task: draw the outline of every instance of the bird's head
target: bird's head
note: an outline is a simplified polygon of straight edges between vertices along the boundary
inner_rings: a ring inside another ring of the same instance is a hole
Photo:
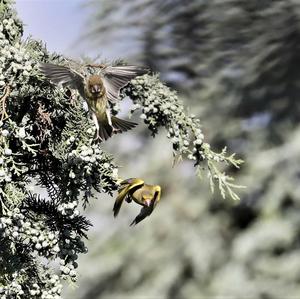
[[[142,188],[141,199],[142,197],[142,203],[145,207],[149,207],[154,208],[157,203],[160,199],[161,191],[161,187],[158,185],[149,185],[145,184]]]
[[[87,83],[88,83],[88,89],[91,94],[96,95],[100,94],[102,92],[103,88],[103,82],[100,76],[98,75],[93,75],[91,76],[90,76]]]

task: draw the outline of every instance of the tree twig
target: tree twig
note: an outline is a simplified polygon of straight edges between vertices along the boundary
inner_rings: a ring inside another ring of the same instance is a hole
[[[6,101],[11,91],[11,89],[9,85],[6,85],[5,89],[4,87],[4,95],[0,99],[0,103],[2,107],[1,112],[1,121],[5,120],[4,119],[9,117],[6,111]]]

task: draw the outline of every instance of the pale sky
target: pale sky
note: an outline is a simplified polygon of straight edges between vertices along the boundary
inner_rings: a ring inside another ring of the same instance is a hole
[[[89,9],[83,6],[82,4],[88,2],[85,0],[16,0],[16,6],[19,17],[25,24],[24,33],[24,37],[31,35],[36,39],[40,39],[47,44],[47,48],[50,52],[54,51],[58,53],[77,58],[82,55],[94,57],[99,54],[102,58],[112,59],[116,56],[111,49],[98,48],[100,49],[91,48],[87,42],[82,41],[82,37],[84,33],[86,21],[89,16]]]

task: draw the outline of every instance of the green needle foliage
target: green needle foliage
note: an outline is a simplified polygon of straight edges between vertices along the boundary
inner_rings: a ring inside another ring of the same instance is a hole
[[[61,298],[61,289],[60,278],[66,278],[75,281],[78,254],[88,252],[83,241],[91,224],[79,211],[78,206],[87,204],[91,198],[100,192],[111,194],[118,188],[118,167],[114,164],[113,157],[103,151],[100,144],[94,144],[94,126],[87,111],[83,108],[82,99],[68,90],[58,88],[43,78],[38,69],[38,62],[49,62],[68,65],[69,61],[62,56],[49,53],[41,42],[30,39],[22,41],[22,23],[17,17],[11,2],[1,0],[0,6],[0,135],[0,298]],[[220,154],[213,152],[204,140],[199,121],[192,116],[186,115],[182,104],[175,93],[160,82],[157,76],[146,75],[133,81],[122,93],[133,100],[136,108],[142,109],[142,118],[154,135],[160,126],[165,127],[172,143],[175,157],[182,156],[194,161],[198,173],[202,172],[200,168],[205,168],[210,179],[212,188],[216,182],[223,197],[228,193],[234,200],[239,197],[232,191],[235,187],[230,178],[218,168],[220,163],[239,167],[241,160],[236,160],[233,155],[227,157],[225,148]],[[34,184],[40,187],[40,194],[32,187]],[[54,274],[59,263],[59,271]]]

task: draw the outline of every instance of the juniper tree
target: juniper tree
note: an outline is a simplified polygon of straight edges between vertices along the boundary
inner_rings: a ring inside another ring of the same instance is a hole
[[[94,126],[87,111],[83,108],[82,99],[66,89],[59,89],[44,78],[39,71],[38,62],[50,62],[82,69],[81,64],[54,53],[49,53],[41,41],[30,39],[22,40],[23,27],[10,1],[1,0],[0,5],[0,44],[1,48],[0,67],[0,133],[0,244],[1,250],[0,261],[0,298],[60,298],[61,288],[60,279],[64,278],[76,281],[77,258],[79,254],[87,252],[84,240],[92,223],[77,208],[91,202],[92,198],[100,197],[99,193],[113,194],[118,188],[118,167],[114,162],[114,157],[104,151],[100,143],[94,143]],[[163,84],[156,75],[145,75],[134,80],[123,90],[122,97],[128,96],[134,102],[134,108],[142,111],[141,118],[148,126],[154,137],[160,127],[164,127],[172,144],[174,156],[181,156],[194,162],[198,172],[204,172],[209,176],[212,189],[216,182],[223,197],[228,194],[234,199],[239,198],[234,191],[236,186],[231,182],[232,178],[219,169],[223,165],[232,165],[238,168],[241,161],[235,159],[234,155],[226,155],[226,148],[220,153],[215,153],[205,141],[198,119],[186,113],[184,108],[176,93]],[[60,268],[55,273],[58,263]]]

